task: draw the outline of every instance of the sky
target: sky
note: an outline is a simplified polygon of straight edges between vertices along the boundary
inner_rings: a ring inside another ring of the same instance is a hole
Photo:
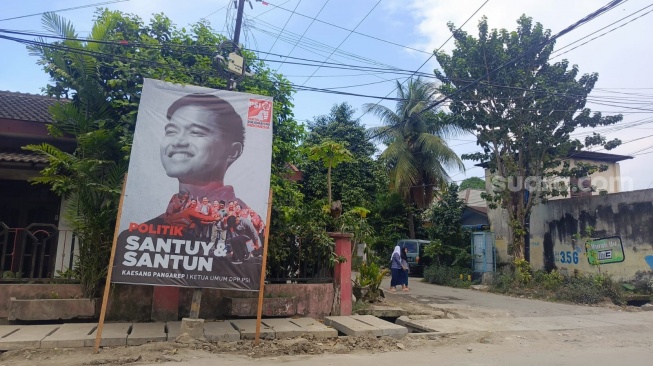
[[[319,115],[328,114],[333,104],[347,102],[357,110],[356,115],[366,127],[379,126],[380,122],[375,116],[363,113],[363,105],[379,103],[393,109],[394,103],[380,98],[396,96],[396,82],[405,83],[407,76],[389,72],[377,74],[323,67],[295,65],[275,54],[328,62],[407,70],[431,73],[440,66],[430,55],[435,48],[450,53],[455,46],[449,38],[448,21],[459,27],[471,18],[461,29],[473,35],[478,34],[477,25],[482,16],[487,17],[490,28],[516,30],[516,19],[525,14],[555,34],[606,4],[609,0],[488,0],[293,0],[270,0],[267,5],[254,0],[245,6],[245,18],[241,41],[246,48],[256,50],[272,69],[282,73],[294,84],[318,88],[331,88],[365,96],[350,96],[301,91],[294,95],[294,115],[299,121],[306,122]],[[635,190],[653,187],[653,173],[644,167],[653,166],[653,122],[653,76],[649,66],[653,51],[646,41],[651,32],[653,3],[641,0],[628,0],[606,13],[558,39],[556,46],[559,56],[551,61],[566,59],[579,66],[581,74],[597,72],[600,78],[590,97],[603,99],[602,104],[588,103],[587,107],[605,114],[623,114],[620,129],[606,132],[607,139],[618,138],[625,143],[609,153],[628,155],[641,154],[621,162],[622,190]],[[231,0],[130,0],[106,5],[110,9],[138,15],[147,23],[154,13],[165,13],[177,26],[184,27],[206,18],[216,31],[233,34],[235,9]],[[23,45],[0,38],[0,90],[39,94],[48,81],[48,77]],[[23,0],[4,3],[0,23],[2,29],[43,32],[40,15],[11,20],[6,18],[93,4],[102,0]],[[74,24],[80,37],[85,37],[92,26],[94,7],[60,12]],[[459,155],[479,151],[472,134],[447,141]],[[483,176],[482,169],[474,166],[475,162],[465,160],[466,172],[450,171],[450,176],[456,181],[475,176]],[[572,136],[582,138],[589,132],[580,130]]]

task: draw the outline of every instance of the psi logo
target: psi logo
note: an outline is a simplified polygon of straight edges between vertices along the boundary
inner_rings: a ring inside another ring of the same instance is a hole
[[[267,100],[255,99],[249,99],[248,119],[247,126],[256,128],[269,129],[270,127],[272,115],[272,102]]]

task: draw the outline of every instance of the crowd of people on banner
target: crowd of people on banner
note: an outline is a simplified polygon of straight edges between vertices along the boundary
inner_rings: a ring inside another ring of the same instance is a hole
[[[171,198],[163,218],[166,224],[185,227],[185,236],[190,236],[196,239],[214,243],[216,249],[219,242],[224,242],[234,264],[238,264],[255,257],[261,257],[264,240],[265,224],[260,216],[238,199],[229,201],[221,200],[210,201],[207,196],[194,198],[186,191],[182,191]]]

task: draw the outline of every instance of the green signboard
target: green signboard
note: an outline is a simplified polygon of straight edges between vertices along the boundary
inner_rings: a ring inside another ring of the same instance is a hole
[[[617,236],[613,237],[603,238],[590,241],[586,247],[588,262],[593,265],[600,264],[616,263],[623,262],[625,258],[622,241],[620,237]]]

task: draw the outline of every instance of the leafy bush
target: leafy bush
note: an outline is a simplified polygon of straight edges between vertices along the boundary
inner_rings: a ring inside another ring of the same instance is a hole
[[[561,273],[554,269],[554,270],[549,273],[542,271],[537,271],[534,275],[534,280],[535,284],[543,287],[548,290],[555,290],[564,282],[565,278]]]
[[[596,304],[609,297],[614,304],[624,304],[624,298],[622,286],[606,274],[601,274],[572,277],[566,277],[556,270],[549,273],[538,271],[533,275],[526,271],[526,267],[522,262],[518,265],[502,268],[494,277],[494,281],[491,290],[500,293],[508,293],[516,295],[528,295],[533,297],[582,304]]]
[[[555,294],[555,298],[559,300],[573,302],[573,303],[590,304],[594,304],[599,302],[604,298],[601,289],[592,281],[587,281],[587,278],[578,277],[569,279],[566,284],[559,289]]]
[[[359,273],[353,281],[355,287],[361,288],[366,287],[370,290],[364,295],[362,300],[373,302],[380,296],[380,288],[382,280],[389,271],[388,269],[382,269],[375,261],[371,261],[368,263],[363,262],[359,267]]]
[[[465,280],[471,272],[469,268],[441,266],[433,265],[428,267],[424,271],[424,281],[434,284],[455,287],[469,287],[470,282]],[[461,274],[463,275],[463,280],[459,279]]]
[[[516,258],[513,263],[515,269],[514,271],[516,279],[520,284],[526,285],[530,283],[533,278],[532,274],[531,269],[530,263],[524,259]]]
[[[506,293],[515,287],[515,282],[516,282],[513,270],[508,266],[504,266],[495,274],[492,287],[493,290],[500,293]]]

